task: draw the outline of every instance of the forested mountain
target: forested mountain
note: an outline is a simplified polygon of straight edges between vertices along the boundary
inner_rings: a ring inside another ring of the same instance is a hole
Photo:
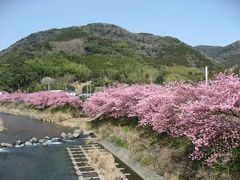
[[[74,77],[73,80],[82,82],[92,80],[95,86],[99,86],[103,84],[111,84],[116,82],[133,83],[148,83],[152,82],[159,83],[176,80],[199,80],[203,78],[203,66],[208,65],[213,72],[221,67],[210,60],[203,55],[197,50],[175,38],[171,37],[163,37],[151,34],[143,33],[133,33],[115,25],[99,23],[95,23],[79,27],[72,27],[60,29],[55,29],[34,33],[18,41],[6,49],[0,52],[0,89],[6,90],[27,89],[31,91],[42,89],[40,81],[43,77],[48,76],[52,77],[58,82],[62,82],[68,76]],[[62,88],[61,83],[60,84],[58,88]]]
[[[205,46],[203,45],[194,47],[205,55],[219,62],[220,63],[224,64],[227,66],[234,66],[234,65],[239,67],[240,65],[240,41],[237,41],[224,47],[220,46]]]

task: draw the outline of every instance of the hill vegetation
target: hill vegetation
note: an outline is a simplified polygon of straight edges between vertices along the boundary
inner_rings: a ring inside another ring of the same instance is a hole
[[[229,67],[234,66],[236,68],[240,66],[240,41],[237,41],[224,47],[218,46],[196,46],[196,49],[200,51],[203,54],[219,62],[220,63],[222,63]]]
[[[23,90],[32,91],[42,90],[44,88],[40,83],[42,78],[48,76],[55,78],[57,83],[62,80],[65,75],[70,75],[74,81],[78,81],[83,82],[89,80],[93,81],[94,86],[110,85],[118,82],[131,84],[136,83],[161,83],[166,81],[185,80],[197,81],[203,79],[203,66],[208,65],[213,73],[222,68],[215,64],[193,48],[175,38],[169,37],[163,37],[145,33],[132,33],[118,26],[107,24],[96,23],[80,27],[74,27],[59,29],[53,29],[32,34],[27,37],[22,39],[0,53],[0,89],[10,91],[14,91],[19,88]],[[61,89],[65,87],[58,83],[55,88]]]

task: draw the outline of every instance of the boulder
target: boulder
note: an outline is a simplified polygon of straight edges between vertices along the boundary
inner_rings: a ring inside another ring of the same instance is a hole
[[[64,132],[62,132],[61,135],[62,138],[65,139],[67,138],[67,134]]]
[[[75,129],[77,130],[74,130],[73,135],[74,138],[78,138],[79,136],[83,134],[83,131],[79,129]]]
[[[17,140],[16,143],[16,145],[21,145],[23,142],[21,140]]]
[[[38,141],[39,140],[35,137],[33,137],[30,141],[33,143],[37,143]]]
[[[94,135],[93,131],[84,131],[84,134],[90,136],[94,136]]]
[[[78,133],[73,133],[73,137],[76,138],[77,138],[81,135]]]
[[[44,139],[49,140],[51,138],[49,136],[45,136]]]
[[[38,143],[39,142],[41,144],[42,144],[47,140],[43,139],[39,139]]]
[[[67,133],[67,138],[69,139],[73,139],[73,134],[71,133]]]
[[[74,133],[79,133],[80,135],[84,133],[83,132],[81,129],[76,129],[75,128]]]
[[[27,146],[31,146],[32,144],[32,142],[30,141],[26,141],[25,144]]]
[[[19,144],[21,145],[16,144],[15,147],[17,148],[25,146],[23,145],[25,144]]]
[[[1,143],[1,145],[0,143],[1,147],[13,147],[13,145],[8,143]]]

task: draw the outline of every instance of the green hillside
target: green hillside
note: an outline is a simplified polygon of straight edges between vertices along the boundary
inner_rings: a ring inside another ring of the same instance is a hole
[[[9,91],[13,91],[19,88],[30,91],[35,91],[42,88],[40,81],[43,77],[50,76],[59,82],[66,76],[71,76],[73,81],[77,81],[84,82],[89,80],[93,81],[94,86],[110,85],[117,82],[130,83],[161,83],[166,81],[185,80],[197,81],[203,78],[203,66],[208,65],[213,73],[221,68],[202,55],[195,49],[172,37],[164,37],[143,33],[132,33],[120,27],[113,25],[96,23],[87,25],[82,27],[74,27],[59,29],[53,29],[32,34],[29,36],[20,40],[8,48],[0,52],[0,89]],[[60,85],[55,88],[64,88]]]
[[[194,47],[198,50],[204,55],[208,56],[208,57],[213,59],[218,62],[223,64],[227,67],[236,67],[237,71],[239,69],[240,65],[240,41],[237,41],[235,42],[223,47],[219,46],[205,46],[203,45]]]

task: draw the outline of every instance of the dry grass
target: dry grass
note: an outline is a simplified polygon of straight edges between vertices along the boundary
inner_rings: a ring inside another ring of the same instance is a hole
[[[69,117],[71,118],[68,118],[63,121],[57,123],[57,124],[62,126],[73,127],[73,128],[76,127],[80,129],[87,130],[91,129],[90,128],[88,124],[89,120],[89,118],[85,118],[79,117],[80,118],[75,118]]]
[[[4,128],[3,120],[1,118],[0,121],[0,132],[6,129],[7,128]]]
[[[95,149],[88,152],[88,156],[90,157],[89,161],[89,165],[95,169],[99,169],[102,174],[105,180],[120,180],[122,176],[122,174],[115,164],[115,160],[112,154],[109,153],[103,150]]]
[[[185,152],[185,145],[181,145],[181,143],[179,147],[172,147],[171,143],[172,139],[166,139],[162,138],[161,141],[154,136],[145,137],[146,132],[140,128],[136,127],[132,128],[128,128],[127,126],[115,125],[115,126],[107,122],[102,124],[97,128],[97,132],[103,139],[115,136],[121,139],[125,140],[128,145],[128,150],[132,152],[140,163],[147,168],[162,176],[163,176],[167,179],[181,179],[182,176],[191,176],[190,179],[194,176],[195,173],[199,173],[195,170],[190,168],[191,162]],[[202,175],[198,177],[205,179],[209,176],[209,170],[203,170],[203,172],[200,172]],[[150,134],[152,132],[147,132]]]
[[[71,112],[65,112],[57,111],[55,112],[50,109],[43,110],[39,110],[27,107],[26,105],[22,104],[15,104],[12,103],[8,104],[0,105],[0,112],[8,113],[10,114],[26,116],[35,119],[40,120],[46,122],[54,123],[61,126],[74,127],[80,128],[83,129],[88,128],[87,125],[89,118],[80,118],[82,117],[75,118],[73,117]]]
[[[27,116],[34,119],[37,119],[48,122],[55,123],[61,122],[72,117],[70,113],[58,112],[51,112],[51,110],[45,110],[43,111],[35,109],[30,108],[22,104],[8,104],[6,105],[1,105],[0,107],[0,111],[12,114],[19,115]]]
[[[85,144],[92,144],[98,142],[94,139],[90,138],[91,139],[87,139],[85,142]]]
[[[126,141],[128,145],[128,149],[130,150],[134,150],[136,148],[135,145],[140,143],[140,145],[142,141],[137,134],[131,131],[127,132],[123,130],[121,126],[113,126],[110,124],[106,124],[102,126],[98,129],[99,134],[102,138],[109,137],[109,135],[113,135],[120,138],[125,140]]]

